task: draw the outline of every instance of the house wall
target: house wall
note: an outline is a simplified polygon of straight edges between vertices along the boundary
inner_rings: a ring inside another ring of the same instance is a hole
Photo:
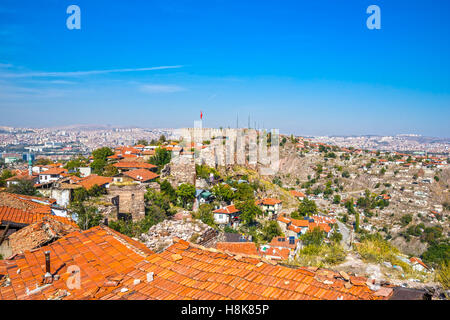
[[[143,219],[145,216],[145,201],[144,196],[146,192],[146,187],[139,185],[133,185],[121,186],[111,185],[108,189],[108,194],[111,196],[119,196],[119,212],[124,213],[131,214],[133,221],[137,221]]]
[[[230,222],[229,215],[225,214],[214,213],[214,219],[217,224],[228,224]]]

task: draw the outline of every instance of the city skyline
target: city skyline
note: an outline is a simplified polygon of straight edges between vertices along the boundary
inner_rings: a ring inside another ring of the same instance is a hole
[[[438,137],[450,137],[448,122],[450,115],[450,63],[447,58],[450,54],[449,22],[444,18],[448,2],[435,7],[423,1],[370,2],[365,1],[336,4],[328,0],[314,3],[286,1],[283,6],[256,2],[184,2],[120,3],[77,1],[81,11],[81,30],[68,30],[66,25],[68,1],[44,1],[23,6],[12,1],[4,1],[0,6],[0,108],[3,114],[0,125],[19,127],[53,127],[77,124],[99,124],[151,128],[169,128],[190,127],[203,110],[205,127],[235,127],[238,116],[240,128],[246,126],[250,114],[250,127],[279,128],[281,132],[314,136],[329,135],[393,135],[410,133]],[[381,30],[369,30],[366,26],[366,7],[376,3],[381,9]]]

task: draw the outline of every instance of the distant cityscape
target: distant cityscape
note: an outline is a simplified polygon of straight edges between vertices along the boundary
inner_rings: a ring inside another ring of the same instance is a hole
[[[48,157],[54,160],[67,160],[76,155],[85,155],[96,149],[106,145],[110,146],[131,145],[142,139],[150,141],[163,135],[170,139],[178,139],[176,130],[172,128],[134,128],[103,126],[76,125],[67,127],[49,128],[23,128],[0,126],[0,153],[7,163],[20,159],[28,161],[27,154],[31,154],[33,158]],[[304,136],[316,142],[334,145],[341,147],[351,147],[359,149],[406,152],[417,154],[433,154],[444,155],[449,153],[450,147],[450,138],[441,138],[429,137],[413,134],[402,134],[391,136],[362,135],[358,136]]]

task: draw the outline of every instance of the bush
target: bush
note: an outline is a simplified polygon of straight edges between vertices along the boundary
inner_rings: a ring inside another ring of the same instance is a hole
[[[441,244],[436,244],[432,245],[423,253],[422,257],[425,262],[436,265],[439,265],[450,262],[450,244],[448,243],[439,243]]]
[[[324,267],[337,264],[342,262],[345,260],[346,256],[345,250],[340,245],[335,243],[330,245],[326,244],[318,245],[309,245],[304,247],[300,252],[300,254],[296,261],[301,265],[305,266]]]
[[[216,226],[214,220],[213,213],[212,215],[213,205],[209,204],[203,204],[199,206],[199,209],[194,215],[195,218],[200,220],[206,224],[210,226],[215,227]],[[225,232],[231,232],[226,230],[225,230]]]
[[[360,254],[363,259],[372,262],[380,263],[384,261],[389,261],[396,264],[397,260],[396,255],[400,253],[399,250],[387,241],[383,239],[381,235],[377,234],[369,234],[361,237],[361,242],[355,246],[355,250]]]
[[[410,214],[405,214],[407,215],[403,215],[400,220],[402,227],[404,227],[409,224],[412,220],[412,215]]]

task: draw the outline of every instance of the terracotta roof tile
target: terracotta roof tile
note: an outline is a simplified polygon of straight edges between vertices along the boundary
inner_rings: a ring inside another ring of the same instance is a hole
[[[258,252],[256,246],[254,242],[218,242],[216,246],[218,250],[227,251],[234,253],[238,253],[236,254],[242,253],[250,255],[258,255]]]
[[[291,268],[241,253],[237,255],[180,241],[174,243],[171,247],[160,253],[154,253],[140,245],[135,241],[119,234],[106,227],[97,227],[81,232],[74,232],[45,247],[17,256],[13,259],[0,261],[0,273],[4,275],[0,282],[0,299],[12,298],[29,299],[45,299],[54,298],[59,288],[71,295],[61,295],[61,299],[257,299],[345,299],[387,299],[390,295],[377,295],[364,284],[351,291],[342,286],[335,286],[336,283],[346,283],[341,279],[334,279],[333,285],[328,285],[319,281],[328,274],[321,269]],[[23,283],[29,288],[34,288],[41,282],[44,271],[44,256],[43,251],[51,250],[51,259],[52,273],[59,265],[66,264],[57,272],[62,277],[34,294],[18,293]],[[64,286],[68,277],[67,265],[77,264],[81,270],[81,290],[73,290]],[[178,255],[182,258],[173,259],[171,255]],[[140,284],[134,286],[136,278]],[[153,272],[149,279],[147,272]],[[10,284],[5,283],[5,279],[9,279]],[[21,272],[17,273],[19,267]]]
[[[144,182],[152,180],[157,178],[159,175],[153,172],[146,169],[136,169],[130,171],[124,172],[124,175],[131,177],[132,179]]]

